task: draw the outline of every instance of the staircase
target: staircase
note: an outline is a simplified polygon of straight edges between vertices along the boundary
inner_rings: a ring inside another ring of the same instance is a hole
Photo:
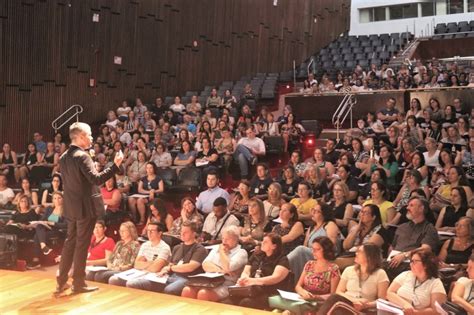
[[[399,54],[394,58],[390,59],[389,66],[389,67],[393,69],[397,69],[403,64],[404,64],[407,59],[411,61],[413,55],[421,41],[421,40],[425,40],[427,39],[422,39],[416,38]]]

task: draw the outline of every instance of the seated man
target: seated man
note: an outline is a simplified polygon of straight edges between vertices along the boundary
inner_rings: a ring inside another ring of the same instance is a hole
[[[197,274],[202,271],[201,265],[207,254],[206,248],[196,242],[197,225],[193,222],[188,221],[183,223],[181,231],[181,239],[183,243],[176,245],[173,249],[169,265],[162,268],[158,275],[160,276],[169,275],[165,287],[161,284],[147,280],[133,281],[127,281],[127,287],[128,287],[159,292],[163,291],[165,293],[176,295],[181,295],[181,292],[185,286],[189,275]]]
[[[215,244],[219,243],[222,238],[222,232],[226,227],[234,225],[239,227],[239,220],[227,210],[227,202],[224,198],[220,197],[214,201],[213,207],[213,211],[206,218],[203,226],[202,237],[204,241],[210,244]]]
[[[225,282],[218,287],[212,289],[187,286],[182,290],[182,296],[185,297],[196,298],[200,300],[219,301],[226,299],[229,295],[228,287],[235,284],[243,269],[247,263],[248,259],[248,254],[241,246],[239,243],[240,232],[238,226],[229,226],[222,231],[222,242],[219,246],[214,248],[205,259],[203,263],[203,268],[205,272],[213,272],[225,274]]]
[[[398,115],[399,111],[395,108],[396,100],[392,97],[388,99],[386,103],[386,107],[382,109],[377,113],[377,117],[383,124],[385,128],[386,128],[392,124],[393,122],[397,120]]]
[[[266,154],[264,141],[256,136],[256,132],[252,126],[251,126],[246,129],[246,135],[248,136],[242,138],[238,141],[236,149],[234,153],[234,158],[239,164],[240,169],[241,177],[248,179],[249,171],[249,164],[254,166],[257,162],[257,156],[263,156]]]
[[[141,245],[138,255],[134,263],[134,268],[138,270],[142,270],[154,273],[161,271],[163,267],[167,264],[171,254],[169,246],[161,239],[163,230],[163,228],[161,224],[154,222],[150,222],[147,227],[147,235],[149,240]],[[109,279],[109,284],[124,286],[140,287],[142,282],[146,282],[149,281],[142,278],[129,280],[127,281],[121,278],[116,274]]]
[[[196,208],[201,212],[205,214],[211,213],[213,209],[213,204],[215,200],[219,197],[224,198],[228,205],[230,198],[229,193],[225,190],[219,187],[219,177],[216,171],[210,171],[207,175],[206,183],[207,182],[208,189],[200,193],[197,199]]]
[[[7,176],[4,174],[0,174],[0,209],[13,209],[14,207],[12,204],[13,198],[14,200],[15,195],[12,189],[7,187],[8,181]]]
[[[411,253],[415,250],[420,249],[435,251],[439,243],[438,234],[436,228],[426,219],[428,211],[430,211],[428,202],[423,197],[414,197],[408,202],[407,218],[411,221],[401,224],[397,229],[391,247],[393,252],[389,253],[390,260],[386,271],[392,281],[400,272],[407,270],[409,267],[407,260],[411,257]],[[388,232],[382,229],[379,233],[385,234],[382,231]]]

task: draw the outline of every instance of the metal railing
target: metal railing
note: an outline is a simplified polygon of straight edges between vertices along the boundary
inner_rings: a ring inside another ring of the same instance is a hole
[[[83,107],[80,105],[77,104],[73,105],[68,109],[56,118],[52,123],[52,127],[55,131],[55,133],[73,119],[76,118],[77,123],[79,120],[79,116],[83,111]],[[62,123],[60,120],[64,118],[65,119]]]
[[[345,121],[348,115],[350,114],[350,127],[353,128],[353,106],[358,102],[352,93],[347,93],[339,105],[332,117],[332,124],[336,127],[337,133],[336,137],[338,142],[340,139],[340,134],[339,130]]]

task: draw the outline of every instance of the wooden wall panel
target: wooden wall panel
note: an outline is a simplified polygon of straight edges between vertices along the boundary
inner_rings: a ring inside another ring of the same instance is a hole
[[[277,72],[291,70],[293,61],[300,63],[349,28],[349,0],[279,0],[276,7],[271,0],[203,0],[197,1],[177,0],[0,0],[0,142],[10,141],[16,151],[24,151],[33,131],[40,131],[50,138],[52,134],[50,123],[59,114],[74,104],[81,104],[86,109],[81,119],[91,122],[101,121],[107,111],[117,107],[123,99],[142,98],[145,103],[152,103],[156,96],[181,95],[188,90],[201,91],[205,85],[216,85],[225,80],[238,80],[241,76],[262,72]],[[122,65],[114,64],[114,56],[122,57]],[[92,14],[99,14],[99,23],[92,22]],[[95,79],[95,86],[89,87],[89,79]]]

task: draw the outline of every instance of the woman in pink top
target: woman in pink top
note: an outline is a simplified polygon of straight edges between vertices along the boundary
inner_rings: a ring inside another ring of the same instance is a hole
[[[328,238],[323,236],[324,237],[318,237],[312,242],[312,247],[314,259],[307,262],[296,286],[295,290],[303,299],[313,299],[315,296],[320,295],[330,294],[335,292],[340,278],[340,274],[339,267],[330,261],[335,260],[335,247],[332,241]]]

